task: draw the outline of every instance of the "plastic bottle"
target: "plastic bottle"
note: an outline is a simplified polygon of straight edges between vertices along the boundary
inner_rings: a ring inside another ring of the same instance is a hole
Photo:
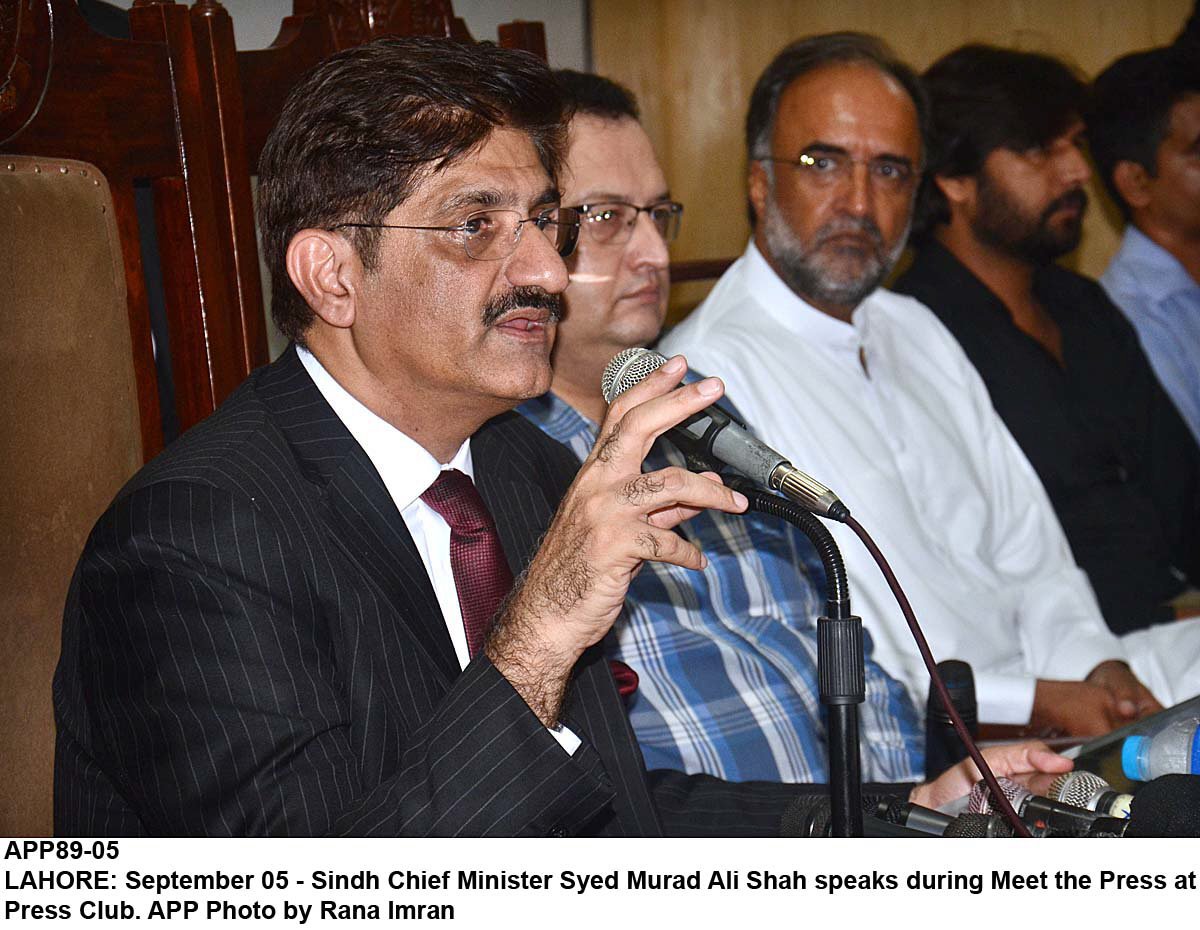
[[[1192,717],[1174,721],[1161,731],[1151,736],[1130,736],[1125,738],[1122,748],[1122,766],[1125,776],[1132,780],[1146,782],[1167,774],[1200,774],[1200,719]]]

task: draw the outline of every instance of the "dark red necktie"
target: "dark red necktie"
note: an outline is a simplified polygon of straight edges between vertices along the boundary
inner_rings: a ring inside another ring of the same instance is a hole
[[[497,610],[513,586],[513,576],[503,553],[492,517],[470,478],[460,471],[451,469],[442,471],[433,484],[421,495],[421,499],[447,521],[451,529],[450,550],[452,570],[457,590],[470,658],[474,658],[480,651]]]

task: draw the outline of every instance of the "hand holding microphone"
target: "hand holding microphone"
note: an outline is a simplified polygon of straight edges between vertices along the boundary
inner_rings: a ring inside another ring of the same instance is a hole
[[[572,668],[583,650],[602,639],[622,610],[629,584],[644,560],[656,560],[701,570],[706,563],[702,552],[671,529],[703,508],[742,513],[748,504],[743,496],[724,486],[716,475],[697,475],[677,467],[643,474],[642,462],[658,435],[720,398],[723,388],[717,378],[679,387],[687,368],[680,357],[610,405],[594,448],[568,489],[536,554],[516,587],[485,648],[490,659],[546,725],[555,725]]]
[[[725,411],[714,404],[686,418],[665,433],[688,457],[708,462],[711,469],[721,465],[732,466],[760,485],[778,491],[788,498],[817,514],[843,522],[850,512],[831,490],[795,467],[783,456],[752,435]],[[639,384],[668,361],[665,357],[650,349],[634,347],[616,354],[606,367],[602,379],[602,393],[610,405],[619,396]]]

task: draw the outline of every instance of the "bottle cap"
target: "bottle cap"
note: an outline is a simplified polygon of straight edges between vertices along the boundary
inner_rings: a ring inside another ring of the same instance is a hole
[[[1135,781],[1142,781],[1146,780],[1139,758],[1143,747],[1147,741],[1147,737],[1141,736],[1128,736],[1123,743],[1121,757],[1122,769],[1126,778]]]

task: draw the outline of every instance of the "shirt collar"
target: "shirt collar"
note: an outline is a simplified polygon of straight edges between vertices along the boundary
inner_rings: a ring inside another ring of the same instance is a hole
[[[1161,301],[1179,292],[1200,291],[1200,283],[1193,280],[1179,260],[1167,250],[1144,234],[1132,224],[1127,224],[1120,247],[1112,262],[1112,266],[1122,268],[1135,279],[1140,290],[1155,302]]]
[[[336,381],[313,355],[303,347],[297,347],[297,355],[318,389],[350,433],[363,449],[379,474],[398,509],[403,510],[413,503],[434,481],[443,468],[459,470],[474,480],[469,438],[464,442],[450,462],[443,466],[420,444],[371,411]]]
[[[865,316],[864,305],[871,300],[871,294],[855,309],[851,323],[847,323],[819,310],[797,295],[777,274],[751,239],[743,256],[742,270],[746,290],[779,325],[803,337],[806,341],[823,343],[829,345],[858,345],[862,335],[860,331]]]

